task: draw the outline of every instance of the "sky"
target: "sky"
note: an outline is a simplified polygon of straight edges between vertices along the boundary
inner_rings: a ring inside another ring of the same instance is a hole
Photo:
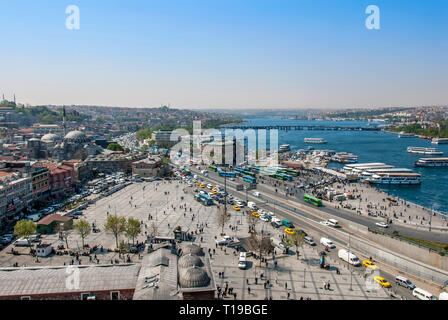
[[[448,0],[145,0],[13,0],[0,0],[0,38],[3,43],[0,52],[0,93],[10,100],[15,92],[19,103],[30,104],[123,106],[128,107],[155,107],[163,105],[179,108],[273,109],[278,108],[346,108],[432,105],[448,105]],[[80,30],[66,29],[66,7],[75,4],[80,10]],[[376,5],[380,11],[380,30],[366,29],[367,5]]]

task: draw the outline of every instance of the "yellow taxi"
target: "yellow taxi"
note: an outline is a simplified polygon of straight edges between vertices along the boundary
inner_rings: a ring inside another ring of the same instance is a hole
[[[240,211],[241,208],[237,206],[233,206],[233,209],[236,211]]]
[[[201,188],[205,188],[205,185],[201,184],[198,186]]]
[[[295,232],[295,230],[291,228],[287,228],[286,227],[285,232],[289,234],[294,234]]]
[[[378,283],[382,286],[386,288],[392,287],[391,286],[391,284],[385,279],[379,276],[375,276],[374,279],[374,281]]]
[[[196,182],[196,183],[199,187],[201,184],[200,182]]]
[[[217,194],[217,193],[213,188],[211,191],[212,194]]]
[[[373,269],[373,270],[377,269],[377,265],[373,262],[369,260],[366,260],[361,263],[367,268]]]
[[[261,215],[256,212],[252,212],[252,215],[256,217],[259,217]]]

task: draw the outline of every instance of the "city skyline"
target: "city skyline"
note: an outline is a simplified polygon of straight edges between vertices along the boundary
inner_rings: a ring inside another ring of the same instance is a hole
[[[393,1],[357,2],[339,1],[249,1],[134,1],[125,4],[81,1],[56,3],[44,0],[37,4],[27,1],[18,1],[0,10],[3,40],[9,48],[0,52],[0,58],[6,62],[1,71],[9,76],[0,79],[0,92],[10,101],[15,93],[18,102],[33,105],[90,105],[132,107],[156,107],[164,105],[185,109],[329,109],[372,107],[400,107],[447,104],[445,75],[448,70],[445,55],[447,47],[445,19],[448,15],[448,5],[442,1]],[[367,5],[376,4],[380,10],[381,26],[380,30],[368,30],[365,25]],[[80,30],[66,29],[66,8],[73,3],[80,8]]]

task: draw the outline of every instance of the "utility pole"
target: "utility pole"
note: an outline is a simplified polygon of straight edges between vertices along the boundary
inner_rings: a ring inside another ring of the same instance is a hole
[[[350,263],[348,262],[348,266],[350,273],[350,291],[353,291],[352,286],[352,271],[350,267]],[[349,234],[349,247],[348,260],[349,262],[350,260],[350,232]]]
[[[431,211],[429,225],[429,232],[431,232],[432,217],[433,215],[433,206],[431,206]]]

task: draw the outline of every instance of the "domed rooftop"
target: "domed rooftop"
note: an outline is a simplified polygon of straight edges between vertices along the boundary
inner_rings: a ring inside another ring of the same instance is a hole
[[[194,255],[201,256],[203,255],[202,248],[194,244],[186,244],[182,249],[182,255],[186,255],[190,254]]]
[[[184,288],[188,288],[205,287],[209,284],[211,279],[210,278],[205,270],[199,267],[195,266],[182,270],[180,273],[179,281],[180,285]]]
[[[198,256],[192,254],[188,254],[181,257],[178,262],[178,267],[183,269],[192,267],[196,266],[197,267],[201,267],[203,266],[203,262],[202,261]]]
[[[48,134],[47,134],[41,137],[41,141],[46,142],[52,142],[57,141],[61,139],[58,135],[50,133]]]
[[[66,135],[64,139],[67,140],[77,142],[84,142],[88,140],[87,136],[82,132],[80,131],[71,131]]]

